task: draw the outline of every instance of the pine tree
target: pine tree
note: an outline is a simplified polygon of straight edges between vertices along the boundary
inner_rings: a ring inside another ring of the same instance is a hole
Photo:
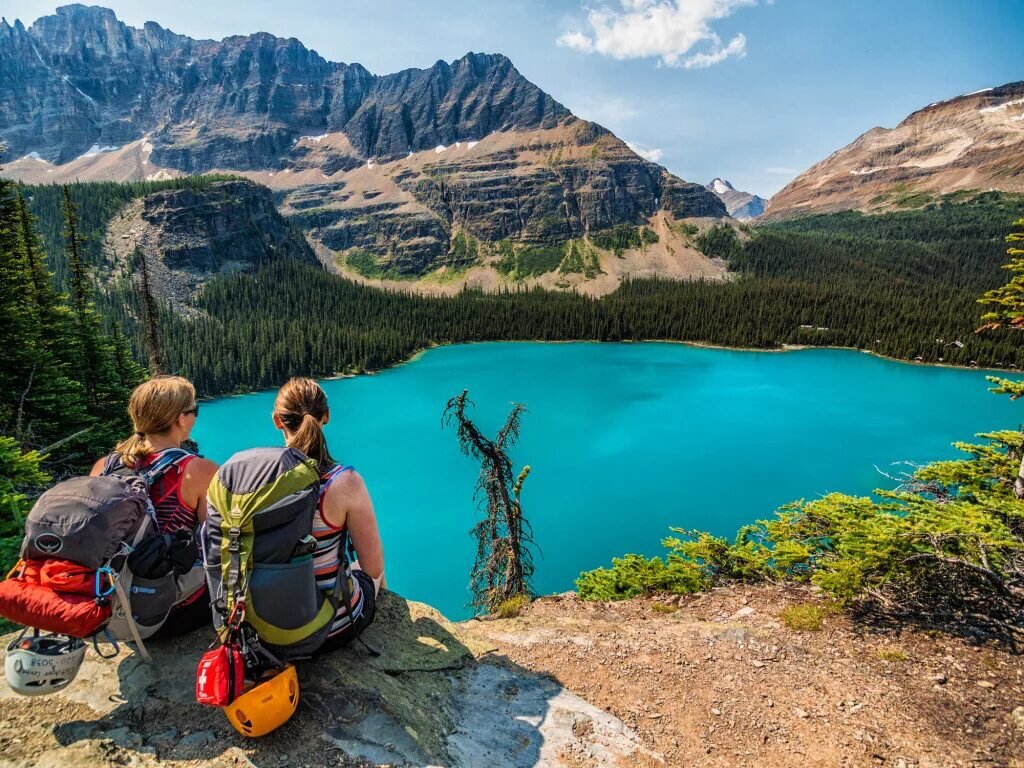
[[[1011,258],[1003,267],[1013,275],[1009,282],[999,288],[989,291],[978,301],[982,304],[994,307],[982,316],[983,325],[977,330],[982,331],[1008,327],[1016,329],[1024,329],[1024,248],[1014,246],[1015,243],[1024,243],[1024,217],[1013,224],[1016,229],[1007,236],[1006,241],[1012,245],[1006,252]]]
[[[78,230],[78,207],[72,198],[69,187],[64,184],[63,193],[64,234],[70,270],[70,292],[77,329],[77,339],[84,382],[88,396],[94,407],[98,405],[99,398],[98,389],[101,376],[101,358],[98,323],[91,309],[92,292],[86,267],[82,258],[83,242]]]
[[[28,298],[31,292],[19,236],[20,227],[14,182],[0,178],[0,347],[3,351],[4,362],[0,369],[0,423],[5,433],[21,435],[25,428],[25,400],[31,393],[39,365],[37,353],[37,328]]]
[[[159,313],[157,304],[151,289],[149,270],[145,254],[140,247],[136,246],[131,258],[132,263],[137,266],[139,277],[139,299],[141,307],[143,326],[143,333],[148,354],[150,374],[154,376],[164,372],[164,358],[163,349],[159,326]]]
[[[515,402],[504,424],[493,441],[486,438],[466,414],[466,407],[473,404],[468,399],[468,390],[448,401],[442,419],[444,426],[455,422],[460,448],[465,455],[480,461],[481,468],[474,494],[485,516],[471,531],[477,542],[477,553],[471,576],[473,606],[493,612],[508,601],[528,598],[532,592],[530,583],[534,570],[530,548],[533,544],[531,527],[521,511],[521,496],[522,486],[531,468],[525,466],[515,480],[507,450],[518,440],[521,419],[526,407]]]

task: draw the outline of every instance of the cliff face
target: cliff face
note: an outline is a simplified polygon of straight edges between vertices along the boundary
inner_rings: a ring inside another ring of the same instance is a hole
[[[660,210],[679,218],[725,216],[724,205],[698,185],[679,180],[660,167],[636,156],[621,140],[594,124],[572,119],[555,129],[493,134],[479,141],[461,142],[405,157],[380,166],[364,166],[320,184],[284,190],[283,211],[332,252],[361,248],[378,255],[381,269],[414,276],[459,259],[453,240],[460,232],[490,245],[503,241],[527,244],[560,243],[624,223],[643,226]]]
[[[105,245],[111,271],[135,272],[137,267],[131,264],[131,255],[138,246],[145,256],[155,294],[170,300],[175,309],[185,314],[194,314],[191,300],[199,286],[212,277],[234,271],[249,271],[272,258],[293,258],[319,267],[319,262],[302,236],[291,227],[278,212],[269,189],[246,181],[227,181],[196,189],[169,189],[147,195],[128,205],[109,225]]]
[[[27,27],[0,22],[0,137],[16,160],[5,165],[5,174],[29,183],[163,177],[216,170],[238,172],[277,190],[284,211],[307,230],[328,266],[345,263],[337,254],[356,248],[370,253],[379,272],[409,278],[446,266],[486,266],[487,257],[468,258],[455,244],[462,233],[484,243],[554,244],[619,224],[644,225],[659,211],[677,218],[726,216],[724,205],[711,193],[639,157],[605,128],[582,120],[522,76],[505,56],[471,53],[454,61],[377,77],[359,65],[329,62],[297,41],[263,33],[215,41],[193,40],[148,22],[141,30],[125,26],[108,9],[67,6]]]
[[[844,210],[878,211],[923,205],[940,195],[963,190],[994,190],[1024,193],[1024,82],[1017,82],[935,103],[914,112],[893,129],[873,128],[848,145],[813,166],[773,196],[763,218],[767,220]]]

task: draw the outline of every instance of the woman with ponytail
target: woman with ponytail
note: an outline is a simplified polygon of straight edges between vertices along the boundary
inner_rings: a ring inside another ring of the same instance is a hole
[[[339,464],[331,457],[323,430],[330,417],[326,394],[316,382],[307,378],[293,378],[280,388],[274,403],[273,420],[275,427],[282,431],[287,446],[298,449],[317,463],[321,478],[321,495],[313,522],[313,535],[317,541],[314,560],[318,588],[332,591],[338,578],[348,578],[352,603],[339,607],[323,650],[330,650],[349,643],[373,621],[377,593],[384,582],[384,556],[373,505],[363,479],[352,467]],[[349,551],[354,549],[355,559],[349,562]]]
[[[158,466],[161,470],[150,486],[150,495],[160,533],[175,535],[179,540],[194,535],[205,517],[207,487],[217,470],[217,465],[186,450],[181,445],[188,441],[199,411],[194,385],[186,378],[175,376],[157,376],[138,386],[132,393],[128,409],[135,433],[118,443],[114,452],[96,462],[89,474],[96,476],[129,470],[140,473]],[[192,570],[178,577],[179,599],[162,630],[161,634],[179,634],[210,622],[210,613],[201,563],[196,563]]]

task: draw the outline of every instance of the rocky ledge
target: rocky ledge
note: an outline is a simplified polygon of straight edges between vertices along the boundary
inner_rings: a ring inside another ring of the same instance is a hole
[[[636,734],[615,717],[591,705],[548,676],[537,674],[494,652],[494,645],[476,637],[467,625],[454,625],[428,606],[404,600],[393,593],[382,593],[377,621],[354,646],[300,666],[301,697],[298,712],[286,726],[258,741],[238,736],[221,713],[194,703],[195,664],[213,637],[209,629],[171,641],[149,643],[154,663],[146,664],[134,653],[104,661],[91,651],[75,684],[64,692],[40,699],[21,698],[4,688],[0,729],[0,767],[35,766],[39,768],[151,766],[167,761],[195,767],[361,766],[394,765],[514,768],[525,766],[663,766],[661,757],[643,746]]]
[[[537,600],[518,617],[451,623],[429,607],[383,592],[378,621],[363,637],[378,656],[359,643],[300,667],[302,699],[294,719],[269,737],[248,741],[234,732],[219,712],[194,704],[194,667],[212,636],[208,630],[151,647],[155,663],[146,665],[134,654],[104,662],[90,652],[76,685],[52,697],[31,700],[0,691],[0,767],[101,768],[129,765],[144,768],[166,762],[185,768],[263,768],[392,765],[517,768],[536,766],[646,768],[657,766],[944,768],[948,766],[1024,766],[1024,659],[1003,648],[979,645],[949,635],[857,625],[811,590],[784,586],[721,589],[679,598],[640,598],[619,603],[585,603],[571,593]]]

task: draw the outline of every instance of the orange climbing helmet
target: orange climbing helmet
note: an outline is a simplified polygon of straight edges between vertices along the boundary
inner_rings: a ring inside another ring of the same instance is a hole
[[[250,737],[260,737],[275,730],[287,722],[295,712],[299,698],[299,690],[298,677],[294,665],[288,664],[282,669],[273,670],[259,680],[230,704],[223,708],[228,719],[236,730],[243,735]]]

